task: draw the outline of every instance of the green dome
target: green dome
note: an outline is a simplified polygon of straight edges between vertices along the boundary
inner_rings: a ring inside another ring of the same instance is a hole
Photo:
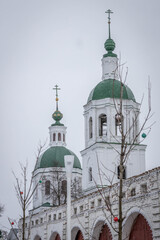
[[[104,45],[105,48],[108,53],[103,56],[106,57],[110,57],[108,56],[113,57],[117,57],[117,55],[113,53],[113,52],[115,48],[115,42],[110,38],[108,39],[107,39]]]
[[[51,147],[44,152],[39,158],[36,164],[35,169],[35,170],[41,168],[58,167],[65,167],[64,164],[64,156],[67,155],[73,155],[74,157],[74,163],[73,168],[77,168],[81,169],[81,165],[79,160],[78,158],[73,152],[66,148],[62,146],[54,146],[56,147]]]
[[[56,121],[53,125],[52,123],[52,126],[57,125],[64,125],[60,123],[60,121],[63,117],[63,114],[58,110],[57,110],[52,114],[52,118]]]
[[[88,100],[87,102],[94,100],[96,100],[108,98],[119,98],[120,100],[121,86],[121,82],[117,80],[109,79],[108,80],[104,80],[97,84],[97,85],[91,92],[88,98]],[[123,99],[131,100],[135,102],[136,102],[135,98],[130,88],[123,84]]]

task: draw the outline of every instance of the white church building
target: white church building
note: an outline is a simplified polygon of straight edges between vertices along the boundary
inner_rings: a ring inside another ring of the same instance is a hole
[[[104,45],[106,52],[102,58],[102,80],[90,91],[87,102],[84,106],[84,128],[85,149],[81,150],[82,165],[76,154],[66,147],[66,127],[62,122],[63,114],[59,111],[58,100],[58,87],[56,84],[56,109],[52,116],[54,121],[49,128],[50,142],[47,150],[42,153],[36,163],[33,173],[33,184],[37,187],[33,197],[33,209],[29,211],[29,215],[26,219],[26,237],[29,232],[29,240],[67,240],[66,232],[67,226],[67,206],[66,202],[67,190],[66,172],[64,162],[64,156],[69,155],[74,155],[74,162],[72,174],[71,200],[71,240],[114,240],[118,239],[118,235],[115,230],[118,226],[118,209],[119,173],[119,157],[118,152],[120,152],[122,144],[120,128],[122,124],[126,135],[127,147],[134,145],[128,155],[124,164],[123,189],[123,197],[122,204],[124,221],[123,222],[123,240],[156,240],[160,239],[160,168],[153,169],[148,171],[145,170],[145,157],[146,145],[141,144],[141,139],[146,136],[144,132],[142,136],[139,133],[141,128],[139,119],[140,115],[140,104],[136,102],[133,92],[129,87],[120,81],[118,61],[117,55],[114,53],[115,43],[111,38],[110,27],[110,13],[109,15],[109,36]],[[117,113],[117,109],[122,101],[122,111],[123,121]],[[22,222],[20,219],[19,225],[21,229]],[[22,238],[20,230],[19,239]]]

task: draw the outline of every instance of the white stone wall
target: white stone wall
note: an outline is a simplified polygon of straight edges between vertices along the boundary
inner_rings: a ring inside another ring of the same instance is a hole
[[[123,189],[124,193],[123,202],[123,214],[125,218],[123,226],[123,239],[128,236],[131,230],[132,223],[138,214],[142,214],[148,223],[152,231],[153,237],[154,240],[160,239],[160,168],[156,168],[143,174],[130,178],[124,181],[124,185]],[[112,230],[111,223],[116,227],[116,223],[110,218],[110,213],[107,209],[102,196],[98,191],[95,191],[77,200],[72,201],[72,216],[71,220],[72,232],[72,240],[74,240],[77,233],[80,229],[85,240],[90,240],[94,237],[98,239],[101,229],[104,223],[107,223],[112,235],[113,239],[116,240],[118,235]],[[27,221],[28,221],[27,226],[29,226],[29,221],[31,224],[30,233],[30,239],[33,240],[36,235],[38,235],[44,240],[53,240],[56,233],[60,234],[61,240],[66,240],[66,205],[53,208],[40,208],[33,211],[32,216],[30,221],[28,216]],[[112,203],[112,208],[114,216],[118,216],[118,200],[117,196],[118,184],[113,184],[111,193],[107,187],[105,190],[105,196],[110,195],[110,199]],[[136,191],[135,196],[131,196],[131,191],[134,187]],[[148,188],[144,191],[142,187],[145,183]],[[101,199],[101,204],[99,204],[99,199]],[[43,223],[40,223],[41,219],[43,219]],[[22,222],[20,222],[21,227]]]

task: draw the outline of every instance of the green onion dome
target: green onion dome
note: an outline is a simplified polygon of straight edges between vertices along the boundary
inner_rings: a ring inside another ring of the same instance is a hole
[[[95,88],[90,92],[87,103],[93,100],[96,100],[108,98],[113,98],[120,99],[121,97],[121,82],[117,80],[111,79],[106,79],[108,80],[104,80],[97,84]],[[124,84],[123,85],[123,94],[122,98],[127,100],[131,100],[135,102],[136,102],[135,98],[130,88]]]
[[[63,114],[58,110],[57,110],[52,114],[52,118],[56,121],[53,125],[52,123],[52,127],[54,125],[64,125],[60,123],[60,121],[63,117]]]
[[[64,156],[67,155],[73,155],[74,157],[74,163],[73,168],[76,168],[81,169],[81,165],[79,160],[77,156],[70,150],[62,146],[53,146],[55,147],[51,147],[44,152],[39,158],[37,162],[34,170],[40,169],[41,168],[58,167],[65,167],[64,162]]]
[[[108,38],[104,44],[104,46],[106,50],[108,53],[104,55],[104,57],[111,56],[111,57],[115,56],[113,57],[117,56],[117,55],[113,53],[113,52],[115,48],[115,43],[110,37],[109,40]]]

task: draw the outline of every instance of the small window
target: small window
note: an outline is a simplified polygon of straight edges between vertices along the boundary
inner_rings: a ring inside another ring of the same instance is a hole
[[[51,221],[51,215],[48,216],[48,221]]]
[[[91,209],[94,208],[94,201],[92,201],[90,205]]]
[[[65,134],[63,134],[63,142],[65,142]]]
[[[38,219],[35,221],[36,225],[38,225]]]
[[[74,208],[74,214],[77,214],[77,208]]]
[[[56,134],[54,132],[53,137],[53,141],[56,141]]]
[[[125,192],[122,192],[122,198],[125,198]]]
[[[117,136],[121,136],[122,127],[123,125],[122,126],[123,120],[123,116],[120,114],[116,114],[115,117],[115,135]]]
[[[134,187],[131,191],[131,196],[135,196],[136,194],[136,189]]]
[[[34,226],[34,221],[32,221],[32,226]]]
[[[123,179],[126,179],[126,169],[124,165],[123,168]],[[118,166],[117,169],[117,178],[120,179],[120,166]]]
[[[101,206],[102,204],[102,199],[98,199],[98,206]]]
[[[62,194],[66,194],[67,192],[67,182],[68,181],[64,180],[62,182],[61,188]]]
[[[43,218],[40,218],[40,222],[42,225],[43,221]]]
[[[92,121],[92,117],[90,117],[89,122],[89,138],[92,138],[93,136],[92,130],[93,132],[92,128],[93,128],[92,124],[93,126]]]
[[[59,213],[58,218],[59,219],[61,219],[61,213]]]
[[[58,141],[61,141],[61,133],[58,133]]]
[[[92,181],[92,168],[90,166],[89,171],[89,181]]]
[[[54,214],[53,217],[54,220],[56,220],[56,214]]]
[[[45,195],[50,195],[50,181],[49,180],[45,182]]]
[[[105,203],[107,206],[110,205],[110,198],[111,197],[107,196],[105,198]]]
[[[80,212],[84,211],[83,210],[83,205],[81,205],[80,208]]]
[[[25,223],[25,228],[27,228],[27,223]]]
[[[106,136],[107,134],[107,116],[105,114],[101,114],[99,117],[99,136]]]
[[[147,193],[147,184],[142,184],[141,187],[141,193]]]

